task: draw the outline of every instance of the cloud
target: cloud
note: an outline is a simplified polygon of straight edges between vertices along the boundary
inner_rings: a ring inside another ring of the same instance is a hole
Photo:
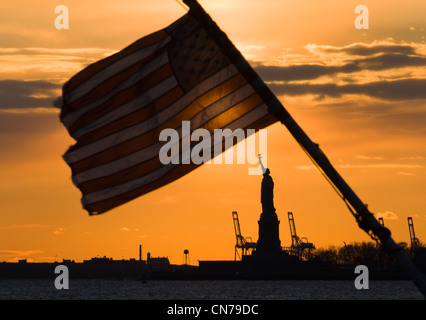
[[[426,65],[426,56],[415,56],[398,53],[387,53],[382,55],[367,58],[355,60],[351,62],[360,67],[364,70],[382,70],[399,68],[414,67],[421,67]]]
[[[288,65],[267,65],[254,62],[255,69],[265,82],[266,81],[276,94],[283,95],[297,96],[311,94],[316,95],[318,100],[327,97],[338,97],[349,94],[361,95],[387,100],[409,100],[426,98],[425,77],[412,76],[412,73],[421,73],[421,67],[426,66],[426,49],[424,44],[412,43],[396,43],[392,41],[387,42],[357,43],[339,47],[310,44],[306,46],[308,54],[300,55]],[[0,80],[0,110],[15,110],[19,109],[32,110],[39,108],[53,108],[53,103],[60,94],[62,84],[45,80],[10,80]],[[72,48],[66,49],[44,48],[0,48],[0,57],[23,57],[29,61],[16,61],[17,66],[33,65],[45,68],[55,62],[65,63],[72,62],[74,73],[79,71],[86,64],[102,58],[111,53],[111,49],[95,48]],[[376,78],[385,77],[393,81],[372,81],[368,78],[369,72],[380,72]],[[384,74],[380,71],[393,71],[404,68],[404,74]],[[39,57],[49,60],[35,63],[32,59]],[[248,46],[249,49],[260,50],[264,47],[258,46]],[[322,83],[312,82],[322,78]],[[287,61],[286,56],[282,56],[283,61]],[[324,79],[333,80],[324,83]]]
[[[310,80],[316,79],[322,76],[328,75],[332,75],[338,73],[350,73],[359,71],[362,69],[354,64],[349,64],[342,66],[329,66],[317,64],[300,64],[302,65],[278,66],[272,66],[260,65],[254,68],[256,71],[264,81],[287,81]]]
[[[338,165],[337,167],[343,169],[416,169],[423,168],[423,166],[419,165],[397,164],[399,163],[386,163],[384,164],[363,164],[359,165],[349,164]]]
[[[399,172],[396,174],[400,175],[407,176],[417,176],[415,174],[406,172]]]
[[[339,66],[319,64],[303,64],[284,66],[275,66],[259,65],[254,68],[260,76],[266,81],[288,81],[311,80],[324,76],[330,76],[338,74],[349,74],[357,72],[374,71],[379,71],[411,67],[421,67],[426,66],[426,57],[422,56],[413,56],[402,54],[389,53],[377,56],[352,60],[344,64]]]
[[[122,226],[121,231],[128,232],[132,231],[137,232],[141,231],[137,228],[133,228],[131,229],[127,227],[123,227]]]
[[[381,218],[389,220],[397,220],[399,219],[397,215],[393,212],[389,211],[384,211],[386,212],[380,212],[376,214],[377,218]]]
[[[15,79],[24,80],[53,79],[65,81],[89,64],[108,56],[115,51],[110,49],[94,48],[70,48],[66,49],[48,48],[0,48],[0,67],[3,79]]]
[[[368,160],[381,160],[385,158],[378,156],[369,156],[361,155],[357,155],[356,157],[357,159]]]
[[[2,71],[2,80],[0,80],[0,110],[14,110],[18,109],[33,110],[37,108],[52,108],[54,100],[61,95],[61,89],[63,84],[72,76],[88,65],[113,53],[114,51],[110,49],[100,48],[67,48],[63,49],[53,48],[0,48],[0,68]]]
[[[343,164],[335,165],[336,168],[341,169],[419,169],[424,168],[424,166],[415,164],[409,165],[411,164],[390,163],[376,164],[378,163],[372,164],[353,164],[345,163],[347,164]],[[296,166],[295,168],[299,170],[312,170],[317,168],[313,165],[304,165],[302,166]]]
[[[5,230],[22,229],[34,229],[48,228],[49,226],[50,225],[38,224],[22,224],[18,225],[14,225],[4,226],[0,226],[0,230]]]
[[[90,56],[98,57],[102,55],[107,56],[114,52],[114,49],[96,48],[53,48],[31,47],[26,48],[0,48],[0,55],[46,55],[46,54],[55,56],[60,55],[72,57],[81,56],[85,57]]]
[[[315,95],[317,100],[327,98],[340,98],[345,95],[362,95],[387,101],[397,101],[421,99],[426,99],[426,74],[425,70],[426,62],[426,45],[418,43],[396,43],[392,41],[387,42],[357,43],[340,47],[311,45],[305,46],[309,53],[304,55],[283,55],[281,60],[287,64],[276,62],[269,64],[265,62],[261,64],[253,62],[255,70],[269,86],[275,94],[292,96]]]
[[[420,32],[424,31],[424,28],[420,27],[416,27],[410,26],[409,30],[412,31],[422,31]]]
[[[174,195],[169,195],[171,196],[166,196],[161,199],[157,201],[151,202],[154,204],[169,204],[176,203],[178,201],[178,197]]]
[[[401,160],[425,160],[426,158],[422,156],[410,156],[408,157],[404,157],[398,158]]]
[[[278,95],[287,95],[294,96],[311,94],[318,96],[320,100],[327,96],[336,98],[351,94],[358,95],[364,95],[389,101],[413,100],[420,99],[426,99],[426,79],[401,79],[403,80],[385,81],[378,81],[360,84],[354,84],[338,85],[333,83],[321,84],[312,84],[308,82],[295,84],[293,83],[285,83],[279,84],[273,83],[268,85],[274,93]]]
[[[41,80],[28,81],[16,80],[0,80],[0,109],[33,108],[41,107],[46,108],[53,107],[53,101],[58,96],[58,92],[61,88],[63,86],[59,84]]]
[[[295,168],[299,170],[303,170],[306,171],[316,169],[316,166],[312,165],[304,165],[302,166],[296,166]]]
[[[35,229],[40,229],[53,228],[52,226],[41,224],[20,224],[18,225],[0,226],[0,230],[16,230]],[[65,229],[61,227],[57,227],[54,231],[51,232],[55,235],[62,235],[65,233]]]
[[[29,250],[25,251],[9,250],[0,250],[0,256],[28,256],[41,253],[44,251],[38,250]]]
[[[374,99],[365,95],[348,95],[336,98],[329,98],[326,96],[318,96],[315,102],[311,96],[296,96],[292,97],[288,96],[282,97],[287,104],[295,105],[301,109],[303,108],[313,116],[333,121],[333,126],[340,127],[344,130],[363,130],[366,134],[373,131],[377,133],[383,133],[387,135],[408,135],[412,138],[420,137],[426,133],[426,127],[424,124],[426,117],[426,100],[402,100],[394,101]]]
[[[287,61],[287,65],[276,65],[258,64],[254,63],[256,70],[266,81],[292,81],[308,79],[317,79],[318,77],[334,75],[338,73],[349,73],[371,71],[378,71],[411,67],[421,67],[426,65],[426,46],[422,43],[414,43],[374,42],[369,44],[365,43],[357,43],[339,47],[310,44],[306,46],[308,54],[303,55],[301,54],[297,55],[291,54],[282,56],[282,61]]]
[[[53,231],[53,233],[55,236],[62,235],[65,233],[65,229],[60,227],[59,228]]]
[[[330,46],[326,46],[311,44],[306,45],[306,49],[312,53],[323,53],[327,54],[332,53],[345,53],[351,55],[367,56],[386,53],[387,54],[396,54],[394,53],[403,54],[417,54],[417,49],[416,45],[410,44],[396,44],[392,42],[379,42],[375,41],[375,42],[369,44],[363,43],[356,43],[341,47]]]

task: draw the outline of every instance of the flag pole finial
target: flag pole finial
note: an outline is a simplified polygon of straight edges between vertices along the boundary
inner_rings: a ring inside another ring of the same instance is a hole
[[[178,2],[180,6],[181,5],[186,11],[190,11],[189,10],[182,2],[184,2],[186,1],[176,0],[177,4]]]
[[[182,0],[182,2],[186,5],[191,9],[192,9],[196,10],[201,8],[200,4],[196,1],[198,0]]]

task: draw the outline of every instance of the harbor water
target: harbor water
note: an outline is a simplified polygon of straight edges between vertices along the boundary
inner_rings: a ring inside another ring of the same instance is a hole
[[[346,281],[335,280],[331,281],[321,280],[243,281],[245,280],[227,281],[223,280],[219,281],[159,280],[140,281],[134,280],[91,280],[69,279],[69,289],[56,289],[53,280],[0,280],[0,300],[420,300],[425,299],[412,282],[408,281],[370,281],[368,289],[356,289],[353,281]]]

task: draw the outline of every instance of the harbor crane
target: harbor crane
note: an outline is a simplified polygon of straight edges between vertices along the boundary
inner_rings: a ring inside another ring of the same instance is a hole
[[[306,258],[304,259],[310,260],[311,256],[311,251],[316,248],[315,247],[313,243],[308,242],[308,239],[305,237],[299,238],[299,237],[296,232],[296,229],[293,214],[292,212],[288,212],[288,217],[292,242],[290,249],[290,253],[297,256],[300,259]]]
[[[236,262],[237,258],[237,254],[240,259],[242,259],[242,256],[249,254],[249,252],[256,248],[257,243],[252,241],[251,237],[244,238],[241,233],[240,223],[239,222],[238,213],[235,211],[232,212],[233,218],[234,227],[236,238],[236,243],[235,248],[234,259]],[[241,249],[241,256],[238,252],[239,249]]]
[[[423,247],[423,245],[419,239],[415,237],[414,225],[412,217],[408,217],[408,224],[410,237],[411,243],[411,250],[413,251],[422,247]]]

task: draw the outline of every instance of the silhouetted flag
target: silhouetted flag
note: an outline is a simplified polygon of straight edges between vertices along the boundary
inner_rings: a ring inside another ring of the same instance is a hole
[[[214,129],[262,129],[278,120],[269,113],[263,97],[254,89],[252,83],[258,79],[251,68],[247,69],[246,74],[239,72],[236,63],[249,65],[240,55],[233,56],[219,47],[218,40],[194,19],[189,13],[166,28],[142,38],[121,51],[89,66],[70,79],[63,87],[63,101],[61,120],[77,143],[65,153],[64,159],[72,169],[72,181],[82,192],[82,206],[91,214],[100,214],[178,179],[200,165],[192,164],[162,164],[159,159],[159,150],[166,142],[159,141],[159,134],[163,129],[172,128],[181,133],[182,121],[191,120],[191,129],[204,128],[213,133]],[[233,61],[238,57],[240,61]]]

